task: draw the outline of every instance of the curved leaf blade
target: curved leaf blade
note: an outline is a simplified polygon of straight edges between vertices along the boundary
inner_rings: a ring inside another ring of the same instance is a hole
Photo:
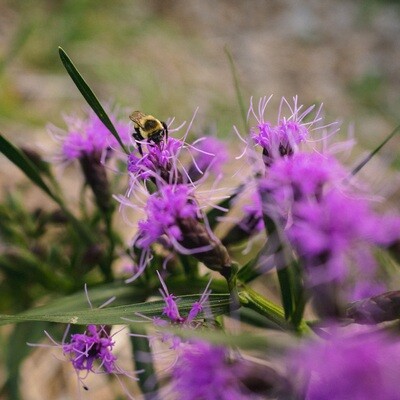
[[[110,132],[116,139],[120,145],[123,150],[128,153],[115,127],[102,106],[94,93],[79,72],[69,57],[63,49],[59,46],[59,55],[64,66],[73,81],[89,105]]]
[[[135,314],[139,313],[151,318],[152,317],[161,315],[165,306],[164,300],[133,304],[121,306],[109,307],[101,309],[92,309],[62,312],[44,312],[38,315],[37,310],[16,315],[0,315],[0,325],[32,321],[40,321],[55,322],[82,325],[94,324],[98,325],[102,324],[113,325],[129,323],[129,319],[137,321],[139,317]],[[209,308],[213,315],[216,316],[230,312],[231,307],[229,294],[211,294],[209,298]],[[189,312],[194,302],[198,301],[200,295],[189,295],[187,296],[181,296],[179,305],[180,311],[184,314]]]
[[[43,191],[50,197],[58,203],[59,201],[55,195],[44,181],[38,172],[35,166],[25,155],[20,149],[7,140],[4,136],[0,134],[0,152],[5,156],[17,167],[38,187]]]

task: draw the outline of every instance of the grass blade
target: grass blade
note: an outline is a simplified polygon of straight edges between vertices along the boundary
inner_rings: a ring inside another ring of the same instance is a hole
[[[129,322],[124,322],[123,318],[138,320],[136,313],[140,313],[149,317],[159,316],[162,315],[165,305],[165,301],[154,301],[152,302],[138,303],[120,306],[72,311],[62,311],[58,312],[53,308],[51,312],[42,311],[44,312],[39,314],[38,309],[33,309],[30,313],[29,311],[16,315],[0,315],[0,325],[32,321],[41,321],[67,323],[81,325],[93,324],[100,325],[100,324],[111,325],[123,324]],[[229,295],[225,294],[211,294],[209,298],[209,308],[214,316],[229,313],[231,308],[230,299]],[[181,296],[179,306],[180,311],[184,314],[189,312],[194,302],[198,301],[200,294],[193,295]]]
[[[43,191],[50,197],[58,203],[58,199],[41,177],[37,169],[33,163],[25,156],[22,151],[6,139],[0,133],[0,152],[3,154],[16,166],[38,187]]]
[[[241,115],[244,128],[246,133],[249,131],[249,128],[247,120],[247,115],[246,108],[244,104],[243,97],[240,88],[239,80],[238,78],[236,69],[233,58],[228,48],[225,45],[224,50],[227,56],[230,66],[237,99]]]
[[[399,125],[384,139],[382,143],[369,154],[368,154],[366,158],[363,160],[352,170],[351,175],[352,176],[356,175],[373,157],[376,154],[380,151],[382,147],[392,139],[396,134],[400,132],[400,125]]]
[[[128,152],[123,143],[119,135],[110,119],[94,93],[90,88],[73,63],[69,57],[61,47],[59,47],[59,54],[62,62],[68,73],[83,96],[89,105],[110,132],[116,139],[120,145],[123,150],[128,154]]]

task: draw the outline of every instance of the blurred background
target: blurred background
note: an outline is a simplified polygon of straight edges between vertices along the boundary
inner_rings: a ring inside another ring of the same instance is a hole
[[[370,0],[321,2],[317,0],[299,1],[270,1],[256,0],[242,1],[183,0],[167,1],[159,0],[98,2],[94,0],[1,0],[0,6],[0,125],[4,135],[23,141],[46,137],[44,127],[48,122],[61,123],[61,113],[75,111],[86,104],[59,61],[57,47],[61,45],[74,61],[102,102],[115,102],[130,110],[141,109],[164,118],[175,116],[180,120],[189,118],[196,107],[200,107],[200,121],[216,124],[220,136],[232,135],[232,124],[241,124],[229,64],[224,48],[228,48],[234,58],[245,102],[252,96],[275,95],[275,109],[280,97],[298,95],[303,103],[324,102],[329,117],[355,123],[357,135],[367,144],[375,145],[383,135],[388,134],[397,122],[400,103],[400,11],[399,2]]]
[[[47,122],[63,127],[62,114],[77,112],[87,105],[59,61],[58,46],[63,46],[102,103],[116,103],[129,112],[136,108],[164,119],[175,115],[178,122],[190,119],[196,107],[201,107],[194,130],[214,129],[219,137],[236,139],[231,125],[242,125],[229,62],[224,48],[228,49],[234,60],[244,100],[275,94],[267,115],[275,119],[280,97],[298,95],[301,103],[308,104],[324,102],[328,121],[340,119],[344,123],[343,138],[347,133],[347,125],[352,124],[361,149],[375,148],[400,122],[400,2],[371,0],[358,1],[280,0],[215,1],[211,0],[118,0],[103,2],[92,0],[0,0],[0,132],[16,144],[31,144],[36,148],[51,149],[55,146],[46,131]],[[378,163],[395,170],[400,168],[399,141],[398,136],[380,154]],[[0,183],[2,190],[13,182],[16,171],[6,159],[0,157]],[[44,398],[27,389],[24,398]]]

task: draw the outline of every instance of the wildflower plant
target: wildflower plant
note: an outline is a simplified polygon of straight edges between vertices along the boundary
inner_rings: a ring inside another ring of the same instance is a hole
[[[400,129],[396,128],[381,145],[356,166],[343,165],[337,150],[349,150],[348,141],[331,144],[339,129],[338,124],[324,121],[322,106],[303,107],[298,98],[280,100],[278,118],[267,118],[272,97],[263,97],[258,103],[251,98],[243,132],[235,127],[241,154],[219,138],[198,135],[196,112],[186,125],[164,115],[166,135],[137,141],[127,113],[106,111],[65,52],[60,49],[62,63],[91,108],[82,116],[65,117],[66,129],[48,127],[60,146],[54,157],[44,156],[31,148],[18,147],[0,135],[0,150],[48,198],[35,208],[23,201],[30,193],[9,192],[0,205],[0,233],[2,241],[0,260],[2,302],[0,320],[2,324],[15,323],[5,345],[9,369],[1,393],[17,399],[19,395],[19,367],[32,348],[24,346],[26,342],[59,349],[77,375],[81,387],[92,389],[84,383],[88,374],[106,374],[111,379],[124,380],[122,397],[141,392],[146,398],[209,399],[336,399],[397,398],[396,371],[387,359],[397,357],[399,337],[396,326],[400,317],[399,265],[400,221],[398,210],[382,211],[382,204],[357,174]],[[91,300],[98,305],[115,295],[113,306],[88,309],[81,289],[85,283],[91,290]],[[60,177],[67,168],[78,174],[76,199]],[[121,367],[114,348],[122,336],[127,341],[121,348],[131,355],[129,368]],[[163,367],[157,345],[167,346],[170,363]],[[63,337],[59,333],[63,323],[71,327]],[[22,349],[17,356],[12,351],[17,347]],[[129,263],[129,271],[120,267]],[[111,327],[125,324],[125,329]]]

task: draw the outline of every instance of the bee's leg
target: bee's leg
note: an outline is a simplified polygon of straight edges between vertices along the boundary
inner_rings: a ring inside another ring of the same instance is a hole
[[[137,148],[141,156],[143,157],[143,152],[141,144],[137,141],[136,144],[137,144]]]
[[[141,134],[139,132],[135,131],[132,135],[136,142],[137,148],[141,156],[143,156],[143,153],[140,141],[144,139],[143,138]]]
[[[161,122],[163,126],[165,133],[166,143],[168,140],[168,128],[165,122]]]

